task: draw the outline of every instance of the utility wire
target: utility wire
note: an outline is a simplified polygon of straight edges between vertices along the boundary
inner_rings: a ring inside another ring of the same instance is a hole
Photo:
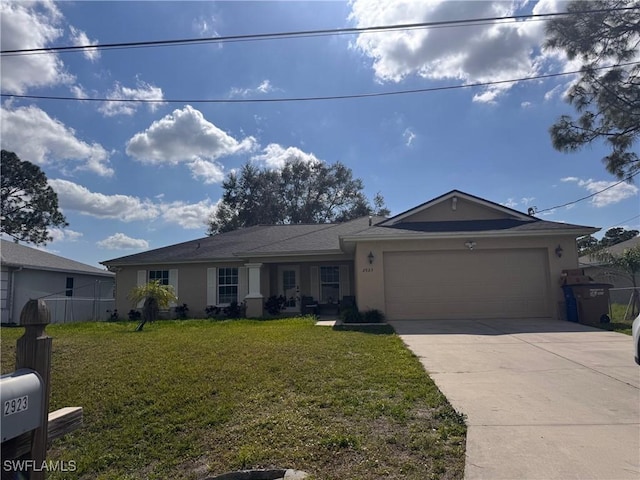
[[[481,87],[564,76],[583,73],[585,69],[573,71],[539,75],[531,77],[525,77],[514,79],[492,81],[458,85],[454,85],[397,91],[327,96],[299,97],[287,97],[260,99],[141,99],[119,98],[83,98],[63,96],[24,95],[0,93],[0,97],[7,97],[20,99],[78,101],[144,103],[150,104],[155,103],[181,103],[190,104],[207,103],[211,104],[216,103],[220,104],[229,103],[262,103],[295,102],[333,100],[338,100],[379,97],[451,90]],[[592,71],[603,70],[640,64],[640,61],[619,64],[588,69]]]
[[[95,50],[133,48],[228,42],[235,41],[251,41],[314,36],[369,33],[385,31],[456,26],[475,26],[484,22],[515,21],[527,19],[545,19],[562,16],[586,14],[592,14],[636,10],[640,8],[639,6],[606,9],[588,10],[577,12],[562,12],[539,14],[518,15],[503,17],[491,17],[475,19],[438,21],[367,27],[357,27],[286,32],[257,34],[224,36],[151,41],[129,42],[67,46],[49,47],[26,49],[0,50],[0,55],[6,56],[81,51],[88,49]]]
[[[637,175],[640,174],[640,170],[611,185],[601,190],[576,200],[560,205],[555,206],[540,210],[535,210],[535,214],[553,210],[575,204],[593,197],[619,185],[624,182],[628,181]]]

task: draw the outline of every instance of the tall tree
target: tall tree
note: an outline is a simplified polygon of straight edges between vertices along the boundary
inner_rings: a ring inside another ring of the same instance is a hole
[[[622,227],[614,227],[607,230],[602,238],[599,243],[599,247],[603,248],[617,244],[636,237],[640,231],[636,230],[627,230]]]
[[[579,0],[568,3],[567,10],[571,15],[555,18],[547,23],[545,46],[564,51],[569,60],[580,60],[583,70],[579,79],[568,91],[567,100],[578,112],[576,119],[564,114],[549,130],[554,148],[563,152],[573,152],[597,140],[603,140],[610,149],[610,153],[602,159],[608,171],[620,178],[626,178],[640,169],[640,159],[633,147],[640,134],[640,66],[638,62],[640,35],[640,3],[636,0]],[[600,12],[596,13],[583,13],[590,10]],[[597,69],[605,66],[613,66],[613,68]]]
[[[18,241],[22,241],[38,245],[45,244],[52,239],[47,229],[53,227],[68,227],[65,217],[58,209],[58,199],[56,193],[47,183],[47,177],[39,167],[27,161],[22,161],[15,153],[1,150],[0,231]]]
[[[363,193],[364,186],[361,179],[353,178],[352,170],[338,162],[330,165],[320,161],[308,162],[290,159],[279,169],[260,168],[251,163],[245,164],[238,173],[232,171],[222,184],[224,192],[220,203],[216,211],[209,220],[209,234],[211,235],[260,224],[292,224],[341,222],[374,213],[383,215],[388,214],[382,195],[376,194],[373,208]]]

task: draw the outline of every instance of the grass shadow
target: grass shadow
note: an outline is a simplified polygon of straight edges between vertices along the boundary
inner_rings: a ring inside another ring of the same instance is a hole
[[[333,326],[333,330],[338,331],[352,331],[376,335],[390,335],[395,334],[395,331],[391,325],[387,324],[374,325],[368,324],[369,325],[351,324],[341,324]]]

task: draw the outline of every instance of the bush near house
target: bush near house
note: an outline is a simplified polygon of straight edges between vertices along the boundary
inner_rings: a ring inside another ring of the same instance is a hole
[[[355,306],[346,309],[342,311],[340,315],[341,319],[344,323],[384,323],[385,319],[384,314],[380,311],[376,309],[360,312]]]

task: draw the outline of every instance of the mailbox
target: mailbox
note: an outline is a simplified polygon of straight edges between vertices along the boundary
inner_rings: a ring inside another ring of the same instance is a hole
[[[38,373],[29,369],[20,369],[12,373],[0,376],[0,393],[2,412],[0,428],[1,432],[2,442],[16,437],[24,433],[35,429],[41,426],[43,415],[43,381]]]

